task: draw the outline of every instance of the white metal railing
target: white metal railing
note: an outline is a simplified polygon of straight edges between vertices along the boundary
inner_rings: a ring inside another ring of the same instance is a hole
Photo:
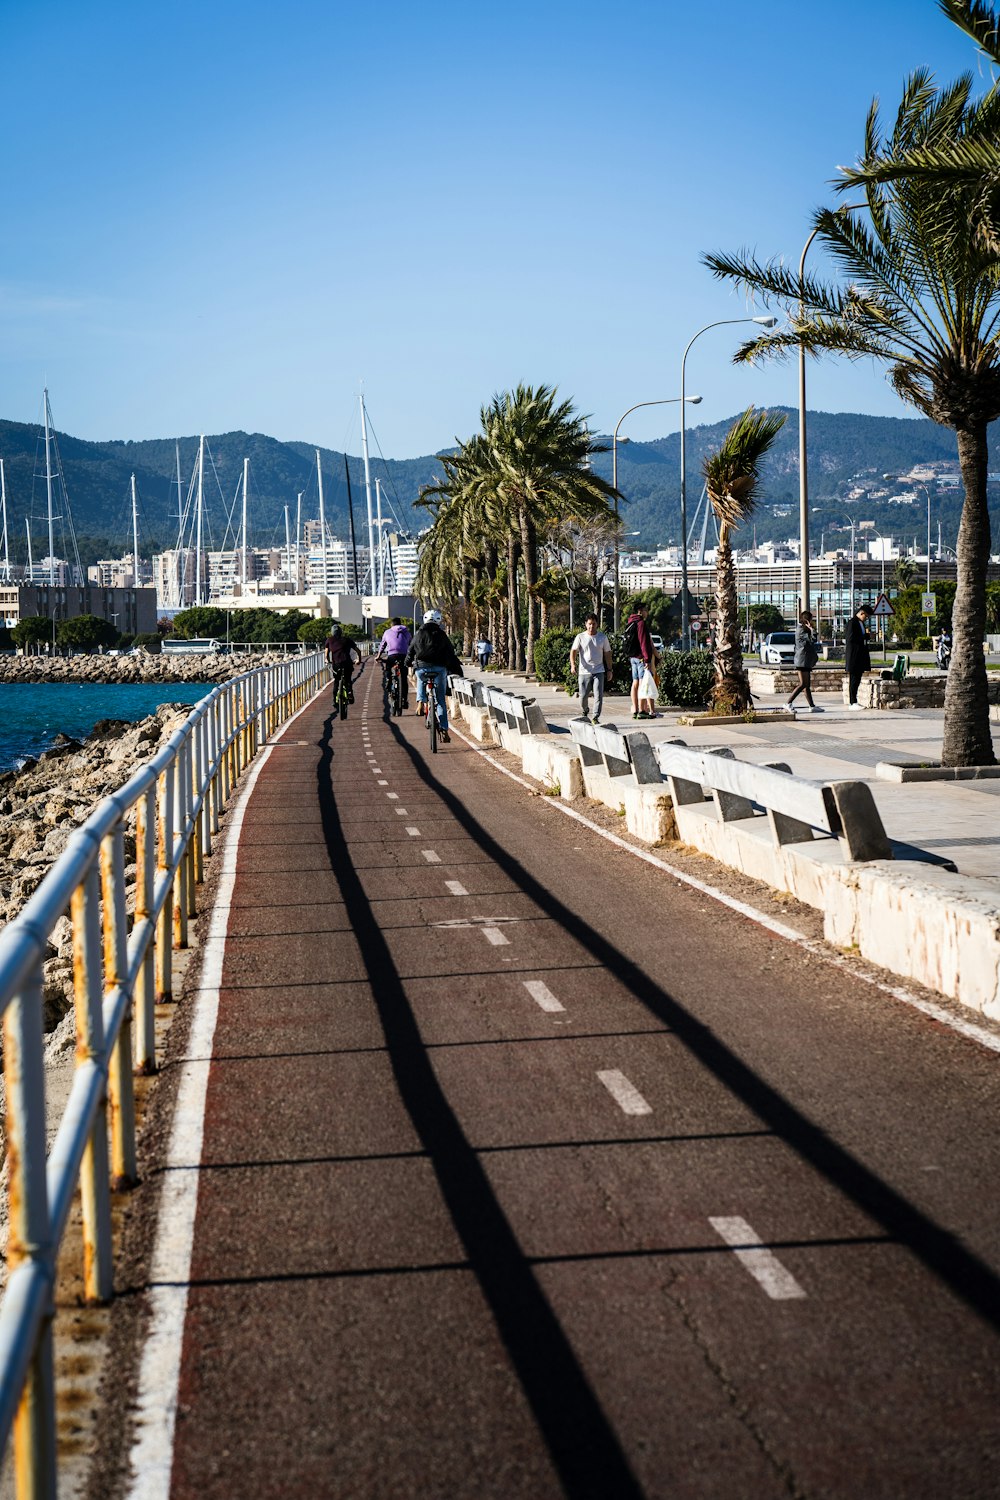
[[[219,818],[241,773],[261,745],[329,679],[322,652],[315,652],[243,674],[209,691],[163,747],[116,792],[98,804],[21,912],[0,934],[0,1009],[3,1019],[9,1226],[7,1286],[0,1307],[0,1455],[14,1431],[16,1487],[19,1500],[39,1500],[56,1494],[55,1402],[52,1327],[57,1255],[78,1183],[81,1188],[85,1295],[90,1302],[105,1302],[112,1294],[111,1191],[131,1186],[137,1178],[133,1074],[156,1071],[154,1004],[171,998],[172,948],[186,946],[197,886],[219,830]],[[47,1157],[43,1023],[43,961],[52,927],[68,911],[71,917],[77,1046],[73,1085]],[[130,930],[126,910],[124,831],[134,810],[136,850],[134,913]]]

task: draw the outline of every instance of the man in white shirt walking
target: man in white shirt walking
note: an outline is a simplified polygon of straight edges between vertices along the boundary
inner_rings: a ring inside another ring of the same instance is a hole
[[[598,618],[592,614],[586,618],[585,629],[576,636],[570,650],[571,669],[578,673],[579,691],[581,699],[582,718],[589,718],[589,699],[593,690],[595,710],[592,722],[598,724],[602,710],[606,675],[612,672],[612,654],[609,640],[605,633],[598,630]]]

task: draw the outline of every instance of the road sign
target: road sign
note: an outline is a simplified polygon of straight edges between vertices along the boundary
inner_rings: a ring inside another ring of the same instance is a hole
[[[895,612],[892,605],[884,593],[879,595],[878,599],[874,607],[873,614],[877,617],[886,617],[893,616]]]
[[[932,592],[924,592],[921,596],[921,614],[929,618],[936,616],[936,595]]]
[[[696,632],[702,628],[702,624],[700,620],[695,619],[690,621],[690,628]]]

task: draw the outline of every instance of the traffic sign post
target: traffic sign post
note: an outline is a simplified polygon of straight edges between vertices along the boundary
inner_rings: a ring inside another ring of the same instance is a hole
[[[889,617],[894,616],[895,612],[892,604],[883,592],[879,596],[873,609],[873,613],[880,623],[880,631],[883,649],[883,662],[886,658],[885,620]]]
[[[936,616],[936,595],[932,592],[922,592],[921,601],[921,612],[924,617],[930,619]]]

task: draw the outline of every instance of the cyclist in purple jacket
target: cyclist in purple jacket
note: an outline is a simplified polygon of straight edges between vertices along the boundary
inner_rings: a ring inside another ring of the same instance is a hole
[[[410,632],[399,617],[393,617],[390,625],[383,634],[376,656],[383,664],[383,689],[388,692],[393,665],[398,662],[401,676],[402,708],[404,712],[408,707],[408,675],[405,663],[412,637]]]

